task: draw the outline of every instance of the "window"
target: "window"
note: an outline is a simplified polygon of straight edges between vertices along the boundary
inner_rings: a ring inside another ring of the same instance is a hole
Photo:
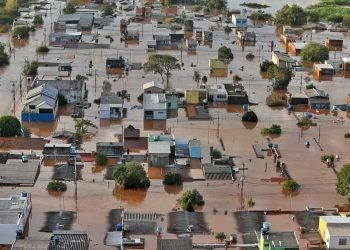
[[[339,239],[339,245],[343,245],[341,246],[346,245],[347,245],[347,239]]]
[[[34,105],[29,105],[29,109],[35,109],[37,107]]]

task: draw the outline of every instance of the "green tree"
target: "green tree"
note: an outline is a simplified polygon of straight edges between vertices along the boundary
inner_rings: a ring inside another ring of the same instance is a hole
[[[249,207],[253,207],[255,204],[255,202],[253,198],[251,197],[250,197],[247,203]]]
[[[12,36],[13,38],[22,39],[28,39],[29,37],[29,33],[31,30],[31,28],[27,26],[16,26],[12,31]]]
[[[254,111],[252,110],[248,110],[242,117],[242,121],[245,122],[258,122],[258,118]]]
[[[207,82],[208,81],[207,76],[204,75],[202,78],[202,81],[205,85]]]
[[[224,27],[224,31],[227,35],[228,34],[232,32],[232,28],[231,27],[227,25],[227,26]]]
[[[191,32],[193,31],[193,28],[194,24],[192,20],[188,19],[187,18],[184,22],[184,31]]]
[[[9,58],[8,54],[4,51],[5,49],[5,45],[2,43],[0,43],[0,66],[7,65],[9,64]]]
[[[299,184],[293,180],[289,180],[291,179],[284,181],[282,184],[283,190],[287,192],[291,192],[295,191],[299,188]]]
[[[100,11],[102,12],[102,16],[109,16],[114,14],[114,12],[112,6],[108,4],[103,4],[102,6],[101,4]]]
[[[290,6],[288,5],[284,5],[281,9],[276,12],[275,19],[276,23],[286,25],[298,26],[306,24],[307,20],[307,14],[302,7],[299,6],[295,4],[294,4]]]
[[[269,21],[273,19],[272,15],[268,13],[266,13],[262,11],[255,11],[250,14],[249,18],[254,21]]]
[[[163,183],[167,185],[182,185],[183,182],[182,175],[178,173],[172,172],[168,172],[164,177]]]
[[[33,61],[25,60],[24,63],[23,67],[23,71],[24,75],[25,75],[29,76],[34,75],[32,76],[37,75],[37,70],[39,66],[38,62],[37,61]]]
[[[170,55],[153,54],[155,55],[150,55],[147,61],[144,65],[144,71],[147,73],[152,72],[156,74],[159,74],[162,79],[163,84],[164,82],[164,78],[165,76],[167,87],[169,83],[169,79],[172,71],[181,69],[181,67],[176,58]]]
[[[26,127],[22,127],[23,134],[22,132],[23,136],[24,137],[29,138],[31,136],[31,132],[29,128]]]
[[[76,76],[75,80],[80,81],[85,81],[89,79],[85,76],[79,74],[77,75]]]
[[[226,238],[226,234],[224,232],[220,232],[216,234],[215,239],[219,241],[219,242],[223,242]]]
[[[305,47],[301,52],[301,56],[304,61],[321,62],[322,62],[329,59],[329,51],[327,47],[321,44],[317,43],[309,43],[309,44],[305,46]]]
[[[350,15],[346,16],[345,17],[344,15],[343,20],[342,22],[343,26],[350,28]]]
[[[107,165],[108,161],[107,157],[106,156],[106,155],[100,153],[96,153],[95,156],[95,160],[96,164],[100,166],[104,166]]]
[[[54,181],[50,181],[48,184],[46,189],[49,191],[61,192],[65,192],[67,189],[67,185],[63,182],[55,180]]]
[[[226,11],[227,7],[227,1],[223,0],[204,0],[203,3],[207,12],[209,11],[210,12],[214,10],[216,10],[222,12]]]
[[[64,95],[63,95],[60,93],[58,93],[58,104],[59,106],[63,106],[67,104],[67,100]]]
[[[75,13],[76,9],[74,4],[70,2],[68,2],[63,10],[64,14],[71,14]]]
[[[230,48],[226,47],[227,46],[223,46],[218,49],[218,59],[224,62],[225,63],[229,63],[232,59],[233,61],[233,54]]]
[[[216,149],[213,149],[212,151],[212,155],[213,159],[221,159],[222,158],[222,154],[220,150]]]
[[[287,89],[292,77],[292,73],[290,69],[286,68],[282,68],[278,67],[275,65],[268,67],[267,75],[270,81],[271,80],[272,81],[272,85],[274,90],[283,90]]]
[[[113,174],[115,180],[117,184],[125,189],[142,188],[146,188],[150,186],[150,181],[145,170],[143,168],[141,164],[137,162],[128,162],[124,165],[118,166],[115,170]]]
[[[75,119],[75,124],[76,134],[78,137],[82,137],[88,132],[88,128],[97,128],[97,126],[92,123],[93,122],[87,119]]]
[[[350,164],[345,164],[338,173],[337,175],[338,179],[336,186],[336,189],[337,193],[343,196],[346,196],[350,194]],[[348,200],[350,201],[350,196]]]
[[[236,73],[233,77],[233,82],[236,83],[237,83],[243,79],[238,75]]]
[[[18,9],[18,5],[16,0],[6,0],[5,9],[6,10],[10,12]]]
[[[45,54],[49,52],[49,48],[47,46],[43,45],[42,45],[38,47],[37,46],[36,52],[41,54]]]
[[[266,60],[265,59],[261,65],[260,63],[260,71],[265,72],[267,72],[270,67],[275,65],[274,64],[274,63],[270,61]]]
[[[36,15],[33,20],[33,24],[36,25],[40,25],[44,23],[42,16],[38,15]]]
[[[193,212],[194,210],[194,206],[203,206],[205,203],[203,197],[198,191],[197,189],[191,189],[193,190],[189,190],[184,193],[183,194],[177,201],[181,204],[182,209],[186,211]]]
[[[3,116],[1,117],[0,118],[0,136],[3,137],[10,137],[18,135],[21,135],[21,124],[19,120],[16,117],[12,116]]]

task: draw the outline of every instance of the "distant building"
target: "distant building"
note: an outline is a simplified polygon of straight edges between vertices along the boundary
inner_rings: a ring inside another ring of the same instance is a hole
[[[232,17],[232,23],[235,28],[242,29],[246,29],[248,26],[248,21],[247,17],[244,16],[239,14],[233,14]]]
[[[121,118],[123,115],[123,99],[120,97],[115,93],[107,92],[109,93],[103,92],[101,95],[100,99],[100,103],[99,116],[101,119],[106,119]]]
[[[170,49],[171,47],[171,40],[169,35],[154,35],[154,39],[156,42],[157,49]]]
[[[48,85],[42,85],[30,90],[27,94],[26,99],[23,105],[23,108],[21,116],[22,121],[37,122],[51,122],[55,120],[58,107],[58,90],[55,88]]]
[[[330,64],[314,64],[313,71],[314,71],[313,74],[314,79],[318,81],[331,81],[333,80],[334,70],[333,66]]]
[[[164,93],[164,85],[160,82],[156,81],[153,81],[143,84],[143,89],[144,93]]]
[[[107,58],[106,61],[106,68],[119,68],[124,69],[126,65],[125,59],[121,56],[118,58]]]
[[[322,240],[326,243],[327,249],[350,249],[350,217],[334,216],[319,216],[319,225],[318,230],[321,236]]]
[[[305,93],[309,100],[309,105],[311,109],[330,109],[330,104],[329,97],[327,93],[321,90],[312,88],[314,89],[307,89],[306,88]]]
[[[291,68],[295,65],[295,61],[287,54],[282,52],[277,51],[273,51],[272,54],[272,62],[277,66],[281,68]]]
[[[343,40],[341,39],[334,39],[327,37],[326,42],[325,40],[325,45],[329,50],[330,51],[342,51],[343,47]]]
[[[238,31],[237,34],[237,36],[239,40],[241,43],[242,45],[245,42],[251,42],[255,43],[256,41],[256,36],[255,32],[242,31]]]
[[[67,33],[51,33],[49,36],[49,44],[52,45],[64,45],[68,43],[79,43],[82,37],[82,32],[69,32]]]
[[[123,143],[111,142],[97,142],[96,145],[96,153],[105,155],[106,157],[111,158],[118,158],[122,156],[123,154],[123,150],[124,146]]]
[[[185,99],[187,104],[203,104],[203,101],[206,100],[207,100],[207,91],[204,89],[189,89],[185,91]]]
[[[149,138],[148,145],[148,163],[152,166],[163,167],[170,164],[171,145],[170,141],[160,141],[154,140]]]
[[[11,245],[15,242],[17,238],[25,238],[25,229],[31,210],[30,193],[23,192],[19,195],[12,195],[7,198],[0,198],[0,245]]]
[[[156,93],[152,93],[148,94],[149,93],[144,93],[143,96],[144,119],[163,120],[167,119],[167,105],[166,98],[165,94]]]

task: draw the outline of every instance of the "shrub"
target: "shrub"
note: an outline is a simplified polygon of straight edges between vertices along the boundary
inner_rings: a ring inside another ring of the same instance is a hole
[[[226,234],[224,232],[220,232],[216,234],[215,239],[221,242],[225,240],[226,238]]]
[[[29,128],[25,127],[22,127],[22,130],[23,134],[22,132],[23,137],[29,138],[31,135],[31,130],[30,132]]]
[[[346,16],[345,17],[344,15],[343,20],[342,22],[343,26],[350,28],[350,15]]]
[[[334,155],[322,155],[321,158],[321,162],[326,164],[330,164],[332,165],[334,163],[335,157]]]
[[[182,209],[185,211],[193,212],[194,210],[194,206],[203,206],[205,203],[203,199],[203,196],[199,193],[197,189],[187,190],[177,201],[181,204]]]
[[[217,149],[213,149],[212,154],[213,159],[221,159],[222,157],[222,153]]]
[[[3,116],[1,117],[0,118],[0,136],[3,137],[10,137],[18,135],[21,135],[21,124],[19,120],[16,117],[12,116]]]
[[[67,100],[64,95],[63,95],[60,93],[58,93],[58,104],[59,106],[63,106],[67,104]]]
[[[287,104],[287,96],[283,93],[276,92],[272,92],[269,96],[267,96],[266,100],[266,104],[270,107],[277,107],[286,106]]]
[[[43,45],[42,45],[38,47],[37,46],[36,52],[39,53],[43,53],[41,54],[48,53],[49,52],[49,48],[47,46]]]
[[[237,83],[238,82],[242,80],[242,78],[238,75],[236,73],[233,77],[233,81]]]
[[[208,81],[207,76],[204,75],[202,78],[202,81],[205,85],[207,81]]]
[[[102,13],[102,16],[108,16],[113,15],[114,12],[112,6],[108,4],[105,4],[101,5],[100,9]]]
[[[283,182],[282,185],[284,191],[291,192],[295,191],[299,188],[299,184],[293,180],[287,180]]]
[[[139,102],[143,102],[143,93],[141,93],[137,98],[137,99]]]
[[[250,197],[247,203],[249,207],[253,207],[255,204],[255,202],[253,198],[251,197]]]
[[[254,59],[255,57],[253,53],[249,53],[246,55],[246,59],[250,61]]]
[[[271,79],[272,83],[272,86],[274,90],[283,90],[287,89],[292,77],[292,73],[290,69],[284,68],[280,68],[275,65],[268,67],[267,75],[270,81]]]
[[[318,124],[314,122],[310,119],[305,117],[304,117],[298,121],[297,124],[299,126],[315,126]]]
[[[311,84],[306,85],[306,89],[316,89],[316,86],[315,85],[311,83]]]
[[[67,185],[63,182],[55,180],[54,181],[50,181],[48,184],[46,189],[49,191],[61,192],[65,192],[67,189]]]
[[[31,75],[37,75],[37,70],[39,65],[37,61],[31,61],[31,62],[27,60],[25,60],[23,67],[23,73],[28,76]]]
[[[89,79],[85,76],[79,74],[75,76],[77,77],[75,79],[78,81],[85,81]]]
[[[96,153],[95,156],[95,160],[96,164],[100,166],[104,166],[107,165],[108,160],[106,156],[106,155],[100,153]]]
[[[9,64],[9,58],[8,54],[4,51],[5,47],[5,45],[1,43],[0,44],[0,66],[7,65]]]
[[[267,60],[266,60],[261,64],[260,65],[260,71],[263,72],[267,72],[269,68],[270,67],[274,65],[274,63]]]
[[[242,117],[242,121],[245,122],[256,122],[258,121],[258,117],[257,116],[253,110],[250,110],[246,112]]]
[[[29,33],[31,30],[31,28],[27,26],[19,26],[15,27],[12,31],[12,37],[14,38],[21,39],[25,39],[29,38]]]
[[[74,4],[70,2],[68,2],[63,10],[64,14],[71,14],[75,13],[76,10]]]
[[[264,128],[261,130],[261,134],[264,135],[280,135],[282,131],[280,126],[276,124],[272,124],[269,128]]]
[[[232,32],[232,28],[229,26],[225,26],[224,28],[224,32],[227,34],[231,33]]]
[[[115,180],[117,184],[125,189],[141,188],[145,188],[150,186],[150,181],[147,176],[147,174],[140,163],[136,162],[128,162],[124,165],[120,166],[116,168],[113,174]]]
[[[187,32],[191,31],[189,32],[193,31],[193,26],[194,24],[192,20],[188,19],[187,18],[184,22],[184,31],[189,31]]]
[[[183,182],[181,174],[172,172],[168,172],[164,177],[163,183],[167,185],[182,185]]]
[[[273,19],[272,15],[268,13],[266,13],[262,11],[255,11],[250,14],[249,18],[254,21],[268,21]]]
[[[218,49],[218,59],[226,63],[229,63],[232,59],[233,61],[233,54],[230,48],[226,47],[227,46],[223,46]]]
[[[298,26],[306,24],[307,20],[307,14],[302,7],[299,6],[295,4],[294,4],[290,6],[288,5],[284,5],[281,9],[277,11],[275,15],[275,19],[276,23],[281,24],[287,25]]]
[[[36,25],[42,25],[44,22],[42,16],[38,15],[36,15],[33,20],[33,24]]]
[[[347,139],[349,139],[350,137],[350,133],[348,132],[344,134],[344,138]]]

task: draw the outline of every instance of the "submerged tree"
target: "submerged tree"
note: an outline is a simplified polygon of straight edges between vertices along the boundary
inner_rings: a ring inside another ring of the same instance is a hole
[[[309,43],[309,44],[305,46],[305,47],[301,52],[301,56],[304,61],[321,62],[325,61],[325,60],[329,59],[329,52],[328,48],[324,45],[319,43]]]
[[[75,119],[75,124],[76,134],[78,137],[82,137],[88,132],[88,128],[96,128],[98,127],[89,120],[87,119]]]
[[[301,7],[295,4],[294,4],[290,6],[288,5],[284,5],[281,9],[276,12],[275,19],[276,23],[286,25],[298,26],[306,24],[307,20],[307,14],[305,10]]]
[[[336,189],[337,193],[343,196],[346,196],[350,194],[350,164],[345,164],[338,173],[337,175],[338,179],[336,186]],[[349,204],[350,202],[350,197],[349,195],[348,202]]]
[[[155,54],[149,56],[148,60],[144,65],[144,71],[147,73],[152,72],[156,74],[159,74],[161,78],[163,83],[164,83],[164,77],[166,80],[166,84],[168,87],[169,81],[169,79],[172,71],[181,69],[181,67],[177,59],[174,57],[170,55],[165,55]]]
[[[284,68],[280,68],[275,65],[268,67],[267,75],[269,79],[270,80],[271,80],[273,84],[272,85],[274,90],[283,90],[287,89],[292,77],[292,73],[290,69]]]
[[[194,206],[203,206],[205,203],[203,197],[198,191],[197,189],[187,190],[177,201],[181,204],[182,209],[185,211],[193,212],[194,210]]]
[[[146,188],[150,186],[150,181],[145,170],[143,168],[141,164],[137,162],[128,162],[124,165],[118,166],[115,170],[113,174],[115,180],[117,184],[125,189],[142,188]]]

